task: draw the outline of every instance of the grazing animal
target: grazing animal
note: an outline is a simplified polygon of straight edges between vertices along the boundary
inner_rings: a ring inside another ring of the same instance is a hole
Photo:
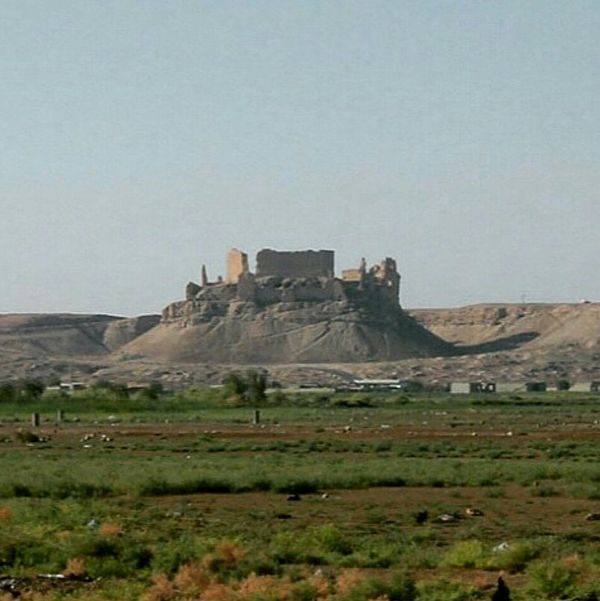
[[[492,597],[492,601],[510,601],[510,590],[506,585],[502,577],[499,577],[497,583],[497,588]]]
[[[296,494],[291,494],[286,497],[287,502],[288,501],[300,501],[301,499],[300,495]]]
[[[419,526],[428,520],[429,515],[427,510],[420,510],[422,511],[418,511],[415,515],[415,521]]]
[[[483,512],[480,509],[472,507],[467,507],[469,508],[466,508],[465,512],[467,516],[472,517],[483,516]]]

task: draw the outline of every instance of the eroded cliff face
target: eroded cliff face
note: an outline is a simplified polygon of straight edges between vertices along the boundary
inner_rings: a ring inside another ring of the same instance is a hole
[[[562,304],[530,303],[528,304],[486,304],[447,309],[421,309],[411,311],[411,315],[422,325],[439,336],[457,345],[457,350],[466,349],[472,352],[492,352],[517,348],[529,350],[540,350],[578,347],[597,350],[600,346],[600,304],[594,303]]]
[[[183,301],[170,305],[165,310],[160,324],[124,347],[123,352],[168,362],[251,363],[309,363],[389,360],[450,354],[451,346],[418,324],[398,307],[382,304],[360,304],[347,300],[271,302],[265,303],[235,299],[230,301]]]

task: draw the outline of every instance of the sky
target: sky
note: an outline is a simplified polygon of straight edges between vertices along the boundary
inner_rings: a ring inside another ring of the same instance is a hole
[[[211,279],[224,272],[225,255],[232,246],[249,252],[252,267],[257,250],[335,249],[337,271],[390,256],[396,258],[402,277],[401,302],[405,307],[449,307],[481,302],[577,302],[583,298],[600,301],[600,34],[600,3],[595,0],[390,0],[239,0],[1,0],[0,11],[0,312],[71,312],[128,315],[159,312],[167,303],[183,298],[186,282],[199,279],[203,262]]]

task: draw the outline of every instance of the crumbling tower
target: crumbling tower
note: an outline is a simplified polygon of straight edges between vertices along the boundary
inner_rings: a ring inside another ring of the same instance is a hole
[[[237,284],[243,276],[249,274],[248,259],[247,254],[235,248],[228,252],[226,260],[227,265],[225,283],[228,284]]]

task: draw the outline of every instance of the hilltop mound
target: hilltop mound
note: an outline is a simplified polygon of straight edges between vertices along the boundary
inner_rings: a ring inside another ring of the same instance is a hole
[[[122,355],[147,358],[168,363],[184,362],[239,363],[310,363],[388,360],[449,354],[450,346],[418,324],[400,308],[398,297],[400,279],[394,260],[389,258],[368,270],[363,260],[358,269],[344,271],[342,279],[333,276],[333,251],[278,252],[267,249],[258,253],[256,275],[248,271],[247,255],[236,250],[229,252],[227,278],[209,284],[204,267],[201,285],[189,283],[186,289],[186,300],[173,303],[165,308],[160,324],[121,349]]]
[[[283,303],[260,307],[253,303],[239,303],[213,308],[210,316],[195,315],[166,320],[120,350],[128,355],[140,356],[168,363],[184,362],[231,363],[308,363],[386,360],[447,354],[450,347],[399,311],[392,314],[362,311],[342,302],[304,303]]]

